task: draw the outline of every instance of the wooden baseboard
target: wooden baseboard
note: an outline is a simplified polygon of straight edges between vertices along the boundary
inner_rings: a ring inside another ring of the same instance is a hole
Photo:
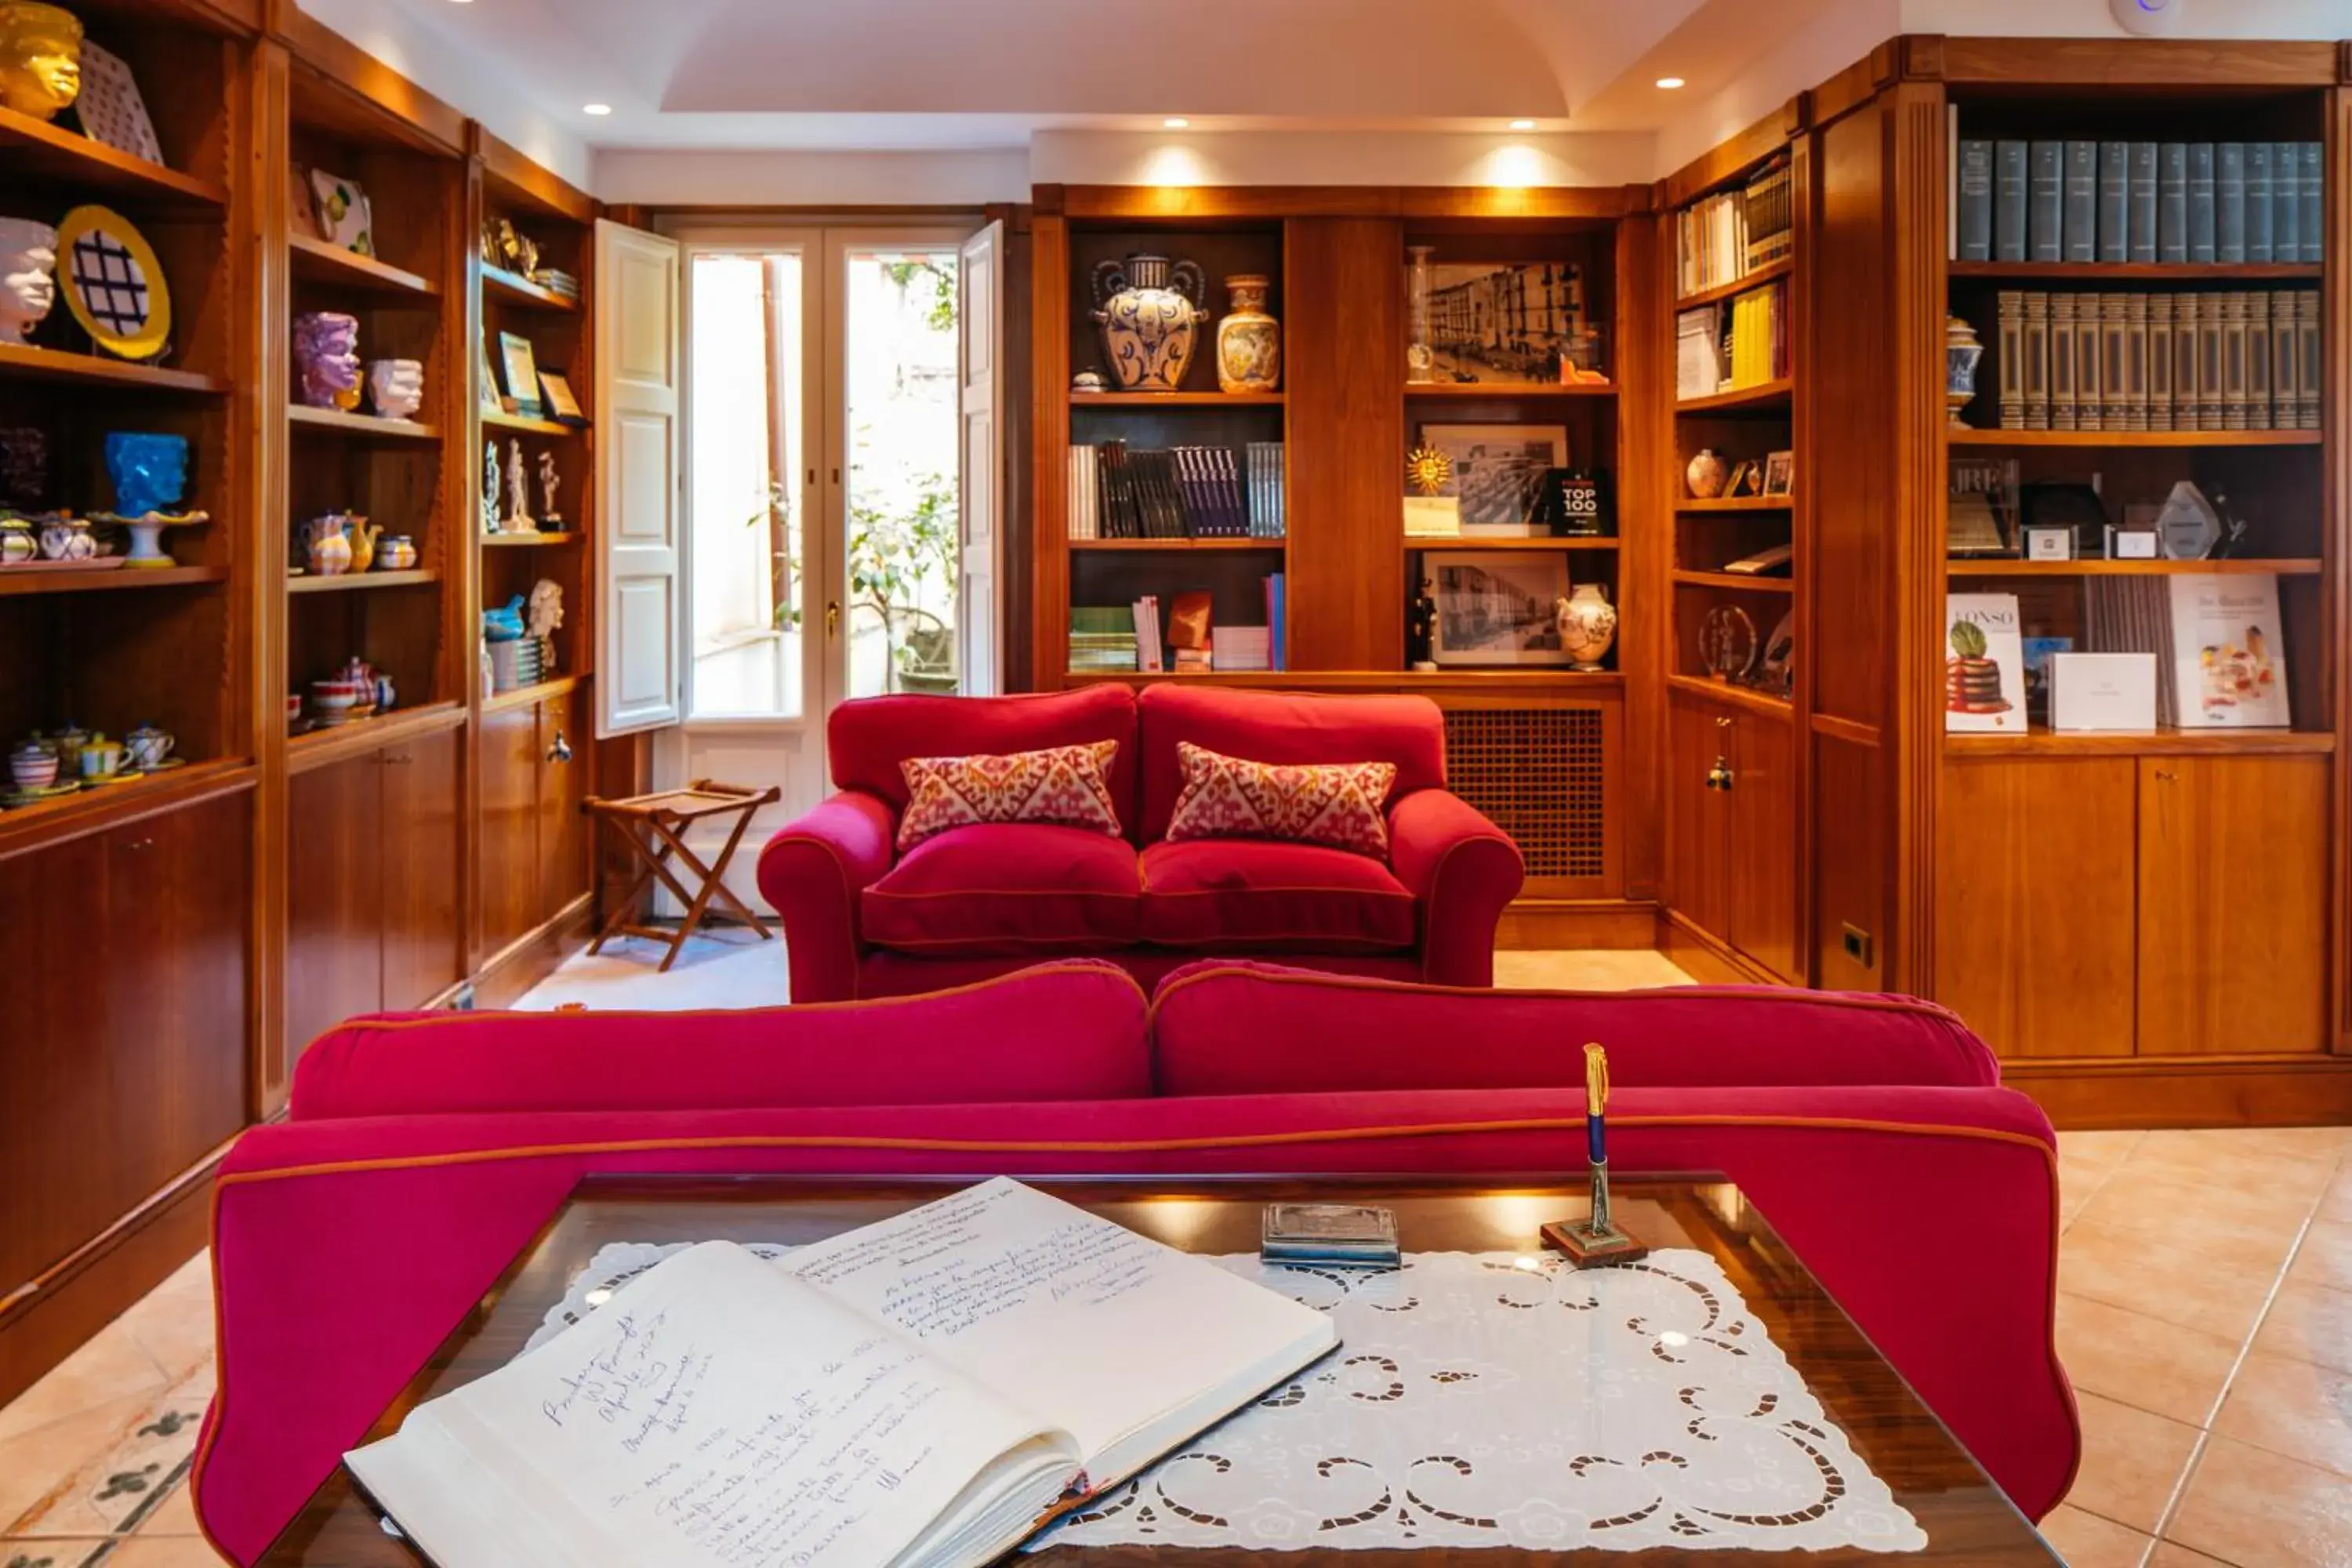
[[[1702,983],[1715,984],[1761,984],[1783,986],[1788,983],[1672,910],[1658,910],[1653,937],[1654,946],[1679,967]]]
[[[594,898],[583,893],[553,920],[509,946],[486,963],[472,981],[474,1005],[485,1009],[507,1009],[558,967],[566,957],[587,938],[593,927]]]
[[[142,1298],[208,1244],[212,1181],[228,1145],[224,1145],[0,1306],[0,1407],[7,1404]]]
[[[1648,950],[1655,944],[1658,911],[1654,904],[1619,900],[1517,900],[1505,910],[1498,926],[1496,947],[1509,951],[1576,949]]]
[[[2158,1059],[2143,1058],[2057,1062],[2012,1059],[2001,1063],[2003,1082],[2033,1097],[2056,1127],[2068,1130],[2330,1125],[2352,1124],[2352,1057]]]

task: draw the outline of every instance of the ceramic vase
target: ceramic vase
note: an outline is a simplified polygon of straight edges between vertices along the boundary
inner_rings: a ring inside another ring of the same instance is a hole
[[[1975,397],[1976,371],[1985,349],[1970,323],[1954,314],[1947,320],[1947,397],[1949,423],[1956,427],[1967,427],[1960,417],[1962,411]]]
[[[346,518],[339,514],[313,519],[307,526],[307,561],[310,574],[324,576],[343,574],[352,569],[353,552],[345,527]]]
[[[9,217],[0,219],[0,342],[21,344],[26,342],[30,331],[47,317],[55,304],[56,229],[36,221]]]
[[[1227,394],[1265,393],[1276,390],[1280,383],[1282,343],[1279,323],[1265,309],[1269,284],[1265,275],[1235,275],[1224,279],[1231,301],[1227,314],[1219,322],[1216,334],[1216,363],[1221,390]]]
[[[1580,671],[1598,670],[1613,643],[1619,622],[1618,613],[1609,602],[1601,584],[1588,584],[1576,587],[1569,597],[1555,601],[1555,622],[1562,646]]]
[[[1728,469],[1721,456],[1712,448],[1703,448],[1688,461],[1685,471],[1686,484],[1692,498],[1711,500],[1722,495],[1727,477]]]
[[[294,349],[300,402],[309,407],[355,407],[361,383],[361,367],[357,349],[360,321],[354,317],[340,312],[321,311],[299,314],[294,322]]]
[[[376,562],[377,569],[384,571],[405,571],[415,568],[420,556],[411,536],[393,536],[382,540],[377,547]]]
[[[1122,262],[1105,260],[1095,268],[1093,289],[1097,307],[1091,314],[1100,328],[1103,349],[1113,378],[1122,392],[1177,392],[1197,345],[1197,328],[1209,315],[1203,305],[1205,279],[1198,266],[1187,260],[1171,263],[1165,256],[1130,255]]]

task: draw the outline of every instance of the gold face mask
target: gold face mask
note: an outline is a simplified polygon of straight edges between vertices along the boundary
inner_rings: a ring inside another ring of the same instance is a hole
[[[35,0],[0,0],[0,105],[45,121],[73,104],[79,95],[83,27],[69,11]]]

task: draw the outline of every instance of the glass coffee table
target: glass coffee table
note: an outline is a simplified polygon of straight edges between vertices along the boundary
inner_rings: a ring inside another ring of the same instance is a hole
[[[1478,1568],[1657,1568],[1669,1563],[1723,1568],[1766,1563],[1805,1568],[1917,1563],[1996,1568],[2063,1564],[1734,1186],[1703,1178],[1640,1178],[1615,1183],[1618,1218],[1654,1247],[1689,1247],[1712,1258],[1862,1459],[1925,1531],[1928,1545],[1911,1552],[1653,1546],[1642,1551],[1534,1551],[1512,1547],[1254,1550],[1150,1544],[1052,1547],[1033,1556],[1039,1568],[1156,1568],[1181,1559],[1186,1568],[1397,1568],[1398,1560],[1454,1563],[1475,1555]],[[599,1177],[583,1182],[379,1418],[368,1439],[391,1434],[412,1407],[500,1367],[520,1352],[589,1261],[607,1244],[730,1241],[804,1245],[876,1221],[981,1179],[852,1182],[836,1179]],[[1583,1188],[1542,1178],[1449,1184],[1413,1178],[1135,1178],[1038,1181],[1033,1184],[1182,1250],[1209,1254],[1254,1254],[1267,1202],[1376,1204],[1394,1209],[1403,1251],[1537,1254],[1541,1224],[1584,1213]],[[384,1526],[340,1467],[259,1561],[267,1568],[416,1568],[426,1560]]]

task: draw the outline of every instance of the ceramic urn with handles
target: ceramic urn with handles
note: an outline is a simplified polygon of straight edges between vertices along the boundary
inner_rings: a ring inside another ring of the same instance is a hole
[[[1165,257],[1138,254],[1120,261],[1104,260],[1094,268],[1093,288],[1097,308],[1091,314],[1099,326],[1106,360],[1118,391],[1171,393],[1179,390],[1198,342],[1198,329],[1207,321],[1205,277],[1191,260],[1171,262]]]

